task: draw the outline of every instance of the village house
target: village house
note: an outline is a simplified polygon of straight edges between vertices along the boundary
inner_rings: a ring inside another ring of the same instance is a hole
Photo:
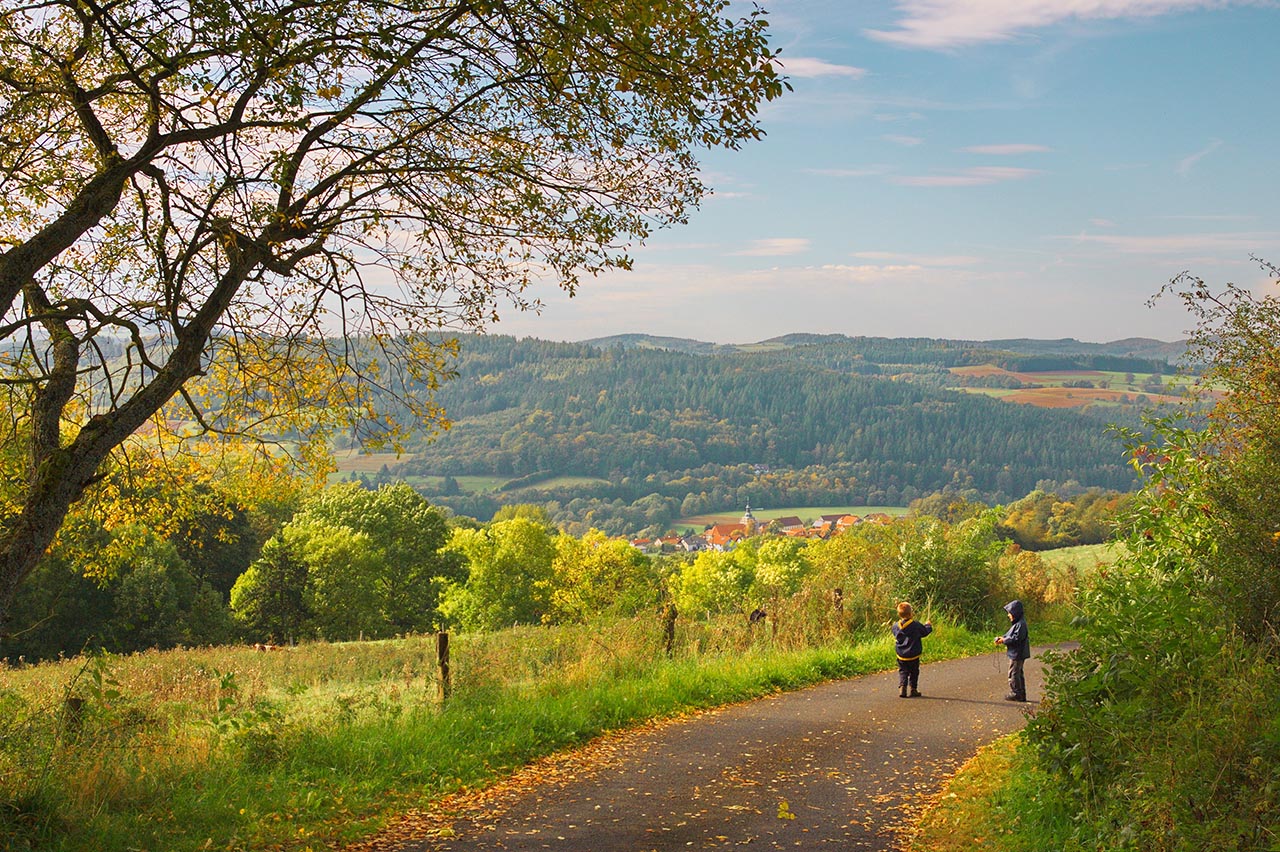
[[[741,523],[715,524],[705,532],[703,536],[709,548],[722,551],[731,549],[740,541],[748,537],[745,525]]]
[[[708,549],[709,545],[705,536],[691,533],[680,539],[680,547],[687,552],[698,552]]]

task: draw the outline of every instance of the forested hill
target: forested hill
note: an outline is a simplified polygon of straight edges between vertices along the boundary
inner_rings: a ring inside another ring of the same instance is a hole
[[[618,529],[650,526],[701,512],[739,509],[747,499],[757,505],[901,504],[947,487],[993,503],[1011,501],[1047,482],[1126,490],[1134,483],[1117,441],[1103,433],[1108,421],[1136,422],[1138,408],[1111,407],[1100,413],[1030,407],[948,389],[958,380],[949,367],[994,363],[1015,364],[1025,354],[963,342],[803,336],[780,339],[743,348],[638,337],[592,344],[482,336],[464,338],[456,375],[438,395],[456,426],[436,440],[409,447],[413,456],[388,474],[406,477],[431,496],[481,518],[501,503],[519,500],[554,501],[564,520],[578,520],[586,510],[617,516],[621,508],[647,498],[643,513],[630,512]],[[1059,369],[1169,370],[1162,360],[1090,352],[1062,360]],[[457,476],[494,476],[507,482],[501,494],[459,493]]]

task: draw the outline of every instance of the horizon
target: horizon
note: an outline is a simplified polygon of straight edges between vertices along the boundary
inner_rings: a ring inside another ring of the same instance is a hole
[[[1104,346],[1131,341],[1146,341],[1169,345],[1186,343],[1186,338],[1166,339],[1134,335],[1106,340],[1086,340],[1075,337],[1047,337],[1013,336],[981,338],[944,337],[929,335],[890,335],[827,333],[804,331],[791,331],[755,340],[733,341],[722,342],[667,333],[639,332],[624,332],[572,339],[548,337],[534,333],[513,333],[494,326],[479,334],[490,337],[503,336],[519,339],[533,339],[548,342],[591,344],[616,338],[629,337],[675,340],[722,346],[743,346],[763,344],[794,336],[840,336],[852,339],[860,338],[894,340],[933,340],[963,343],[1031,342],[1050,343],[1073,343]]]
[[[776,0],[767,3],[772,41],[794,90],[760,111],[764,140],[702,155],[704,180],[715,190],[684,226],[655,233],[644,247],[630,249],[635,269],[584,279],[575,298],[547,286],[527,294],[542,301],[541,314],[504,308],[490,332],[570,341],[643,332],[723,344],[800,333],[969,340],[1008,339],[1011,324],[1030,337],[1102,342],[1138,337],[1177,342],[1194,324],[1177,298],[1149,299],[1185,270],[1217,289],[1229,282],[1258,292],[1274,285],[1252,257],[1280,261],[1280,215],[1270,202],[1276,188],[1273,141],[1280,133],[1280,121],[1269,108],[1277,79],[1271,51],[1280,30],[1275,4],[1232,0],[1100,0],[1078,13],[1050,0],[902,0],[851,5],[836,0]]]

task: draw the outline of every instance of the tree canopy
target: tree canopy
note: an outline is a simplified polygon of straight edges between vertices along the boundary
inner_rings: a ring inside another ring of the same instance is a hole
[[[0,385],[12,412],[2,438],[22,447],[29,460],[15,508],[0,518],[0,628],[13,594],[47,549],[72,504],[92,485],[103,460],[149,421],[207,434],[314,435],[344,424],[369,441],[395,439],[408,421],[444,422],[430,395],[444,371],[445,341],[433,331],[484,327],[504,304],[530,308],[529,284],[548,281],[573,293],[582,276],[629,265],[627,247],[659,227],[681,222],[703,194],[694,153],[699,146],[735,146],[758,135],[757,106],[783,92],[761,10],[733,19],[724,0],[204,0],[52,0],[8,4],[0,16]],[[375,408],[373,390],[391,393],[397,404]]]

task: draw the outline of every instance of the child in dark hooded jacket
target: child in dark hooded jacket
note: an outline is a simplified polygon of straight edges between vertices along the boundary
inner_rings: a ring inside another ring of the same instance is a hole
[[[1030,656],[1029,633],[1022,602],[1016,599],[1005,605],[1004,609],[1008,614],[1011,625],[1009,629],[1003,636],[995,638],[995,644],[1004,646],[1009,660],[1008,684],[1010,693],[1005,696],[1005,700],[1023,702],[1027,701],[1026,687],[1023,671],[1024,663]]]
[[[908,697],[908,687],[910,687],[910,697],[921,697],[918,687],[920,667],[920,661],[923,651],[922,639],[933,631],[930,620],[923,624],[913,619],[913,608],[908,602],[902,602],[897,605],[899,621],[891,624],[891,631],[895,637],[899,671],[900,697]]]

